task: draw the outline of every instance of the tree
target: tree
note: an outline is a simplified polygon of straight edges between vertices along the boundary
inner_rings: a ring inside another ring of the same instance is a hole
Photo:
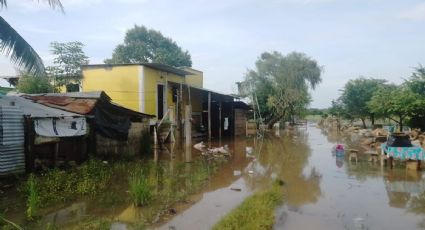
[[[418,65],[420,66],[416,67],[410,78],[406,80],[404,84],[413,92],[417,94],[417,100],[425,100],[425,69],[422,65]],[[422,129],[423,131],[425,128],[425,107],[416,107],[415,110],[414,115],[412,115],[409,121],[409,125],[413,127],[417,127]]]
[[[49,93],[54,92],[54,88],[50,83],[49,79],[45,77],[40,77],[28,75],[22,75],[19,79],[19,81],[17,85],[17,90],[22,93],[34,94],[35,93]]]
[[[52,42],[51,45],[52,50],[51,51],[55,56],[53,63],[57,65],[45,68],[47,69],[48,76],[54,80],[55,87],[67,86],[67,90],[68,91],[78,91],[78,87],[81,83],[82,75],[81,66],[89,64],[89,60],[82,49],[85,45],[77,40],[72,42],[62,43],[56,42]],[[77,85],[77,89],[72,90],[68,90],[71,85]]]
[[[43,61],[33,48],[27,42],[24,38],[20,36],[18,32],[0,16],[0,52],[9,57],[14,64],[25,69],[29,73],[39,76],[45,76],[45,71]],[[58,8],[63,11],[63,7],[60,0],[46,0],[52,9]],[[0,0],[0,8],[7,7],[7,0]]]
[[[352,117],[359,119],[361,119],[364,128],[366,128],[365,119],[370,118],[373,126],[376,115],[368,109],[367,103],[372,97],[375,91],[387,81],[383,80],[370,78],[368,79],[361,77],[360,78],[349,81],[344,87],[342,95],[340,99],[345,108],[344,109],[351,114]]]
[[[135,25],[135,27],[127,31],[124,41],[124,44],[120,44],[115,48],[111,59],[106,59],[105,63],[109,64],[132,63],[136,63],[151,62],[164,64],[177,67],[184,66],[190,67],[192,64],[191,57],[188,51],[183,51],[172,39],[165,37],[158,31],[150,29],[149,30],[144,26],[139,26]]]
[[[404,122],[409,117],[418,115],[418,108],[424,108],[425,104],[425,100],[424,100],[417,94],[412,91],[404,85],[396,86],[398,85],[386,85],[380,87],[374,94],[371,99],[367,104],[369,109],[374,113],[381,114],[386,117],[396,122],[400,126],[400,130],[404,129],[403,128]],[[398,119],[392,118],[394,117]]]
[[[322,68],[318,65],[316,61],[302,53],[293,52],[285,56],[278,52],[269,53],[265,51],[256,62],[256,70],[250,70],[245,76],[245,80],[242,85],[246,86],[244,91],[251,95],[255,108],[260,108],[260,113],[270,127],[276,122],[284,118],[293,118],[293,116],[299,114],[304,110],[311,100],[309,92],[309,88],[314,89],[321,81],[321,76]]]

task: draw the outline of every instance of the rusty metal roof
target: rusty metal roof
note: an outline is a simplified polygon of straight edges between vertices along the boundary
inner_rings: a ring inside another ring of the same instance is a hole
[[[114,107],[114,108],[132,116],[145,117],[153,117],[153,115],[146,114],[131,110],[111,102],[110,98],[107,94],[102,91],[98,92],[88,92],[58,93],[34,94],[22,95],[22,97],[33,101],[42,105],[66,111],[83,115],[92,115],[93,109],[97,106],[99,101],[109,104]]]
[[[67,111],[84,115],[88,114],[92,111],[95,106],[98,99],[75,98],[64,96],[54,96],[34,95],[24,95],[23,97],[27,98],[37,103],[50,107]]]

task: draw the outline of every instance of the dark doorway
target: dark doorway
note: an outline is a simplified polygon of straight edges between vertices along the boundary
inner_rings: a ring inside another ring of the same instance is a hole
[[[158,119],[162,119],[164,114],[164,86],[158,84],[157,87],[157,113]]]

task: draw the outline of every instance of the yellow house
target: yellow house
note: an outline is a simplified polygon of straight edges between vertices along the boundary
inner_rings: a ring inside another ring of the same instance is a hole
[[[199,114],[201,120],[202,108],[202,91],[198,90],[190,90],[190,88],[201,89],[203,86],[203,72],[188,67],[182,68],[178,68],[156,63],[140,63],[138,64],[109,64],[87,65],[82,67],[83,80],[82,81],[82,92],[95,91],[104,91],[111,97],[112,101],[132,110],[156,116],[157,120],[162,119],[166,114],[171,121],[176,122],[178,110],[179,102],[185,102],[179,105],[192,105],[192,114],[195,116]]]

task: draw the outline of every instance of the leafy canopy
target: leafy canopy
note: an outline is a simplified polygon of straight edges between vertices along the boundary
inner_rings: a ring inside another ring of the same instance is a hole
[[[256,70],[249,70],[245,77],[245,81],[240,84],[245,94],[253,96],[253,101],[256,107],[260,107],[261,115],[269,121],[269,124],[277,121],[286,116],[290,116],[298,114],[305,109],[311,99],[309,92],[309,88],[314,89],[321,81],[321,75],[322,69],[315,60],[302,53],[292,52],[285,56],[278,52],[264,52],[256,62]]]
[[[19,92],[22,93],[32,94],[41,93],[50,93],[55,91],[53,86],[50,83],[49,79],[45,77],[40,77],[29,75],[22,75],[19,79],[18,83],[16,87]]]
[[[124,43],[119,45],[115,48],[111,59],[106,59],[104,63],[111,64],[134,63],[152,62],[164,64],[177,67],[184,66],[190,67],[192,64],[191,57],[188,51],[183,51],[171,38],[165,37],[158,31],[146,28],[145,26],[139,26],[135,25],[135,27],[127,31],[124,41]]]
[[[11,61],[17,66],[24,69],[28,73],[38,76],[45,76],[45,70],[44,65],[42,60],[35,50],[31,46],[4,18],[0,16],[0,52],[6,56],[10,57]],[[49,4],[51,8],[55,9],[59,9],[64,12],[62,4],[59,0],[44,0]],[[0,0],[0,9],[4,7],[5,9],[7,6],[7,0]]]
[[[361,77],[350,81],[344,86],[343,92],[341,97],[341,101],[345,108],[344,109],[351,114],[354,118],[361,118],[363,119],[370,116],[372,113],[366,103],[371,99],[373,95],[378,89],[380,87],[386,82],[386,80],[369,78],[368,79]]]
[[[53,42],[50,44],[52,53],[55,57],[53,63],[56,65],[47,67],[47,72],[49,77],[53,79],[56,87],[65,86],[72,83],[75,84],[81,84],[82,75],[81,66],[89,64],[89,59],[85,54],[83,50],[84,44],[78,41],[74,41],[72,42],[63,43],[57,42]]]

